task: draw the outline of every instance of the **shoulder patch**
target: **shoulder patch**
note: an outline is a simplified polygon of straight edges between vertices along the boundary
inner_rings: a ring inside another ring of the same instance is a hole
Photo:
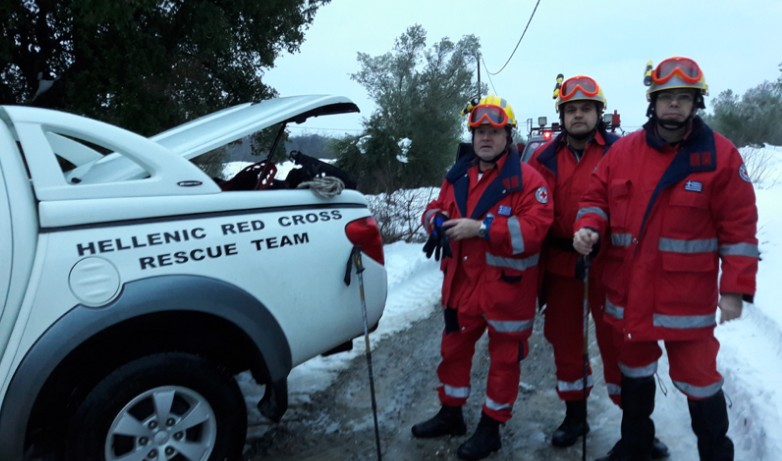
[[[549,194],[546,187],[542,186],[535,190],[535,197],[537,201],[544,204],[548,203],[549,199]]]
[[[749,183],[751,183],[751,179],[750,178],[745,164],[742,163],[740,167],[739,168],[739,175],[741,179]]]

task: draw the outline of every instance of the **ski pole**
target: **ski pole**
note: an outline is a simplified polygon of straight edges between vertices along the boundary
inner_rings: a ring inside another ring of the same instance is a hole
[[[582,461],[586,461],[586,446],[587,424],[587,403],[588,395],[587,386],[589,366],[588,345],[588,325],[589,303],[589,270],[591,263],[589,255],[583,256],[584,270],[584,288],[582,317],[583,329],[583,348],[582,352],[583,358],[583,380],[584,416],[584,420],[582,438]]]
[[[355,245],[352,251],[352,256],[359,282],[359,290],[361,303],[363,322],[363,329],[365,341],[365,346],[370,386],[371,402],[374,424],[375,437],[378,461],[382,459],[377,411],[372,364],[367,315],[367,311],[364,286],[363,275],[364,268],[361,255],[361,248]]]

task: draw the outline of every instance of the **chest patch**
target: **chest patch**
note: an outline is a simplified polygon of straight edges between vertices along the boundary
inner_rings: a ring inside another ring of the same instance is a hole
[[[507,217],[511,216],[512,210],[513,209],[509,206],[505,205],[500,205],[498,209],[498,215]]]
[[[698,192],[702,192],[703,188],[703,184],[699,181],[691,180],[687,180],[684,185],[684,189],[687,191]]]

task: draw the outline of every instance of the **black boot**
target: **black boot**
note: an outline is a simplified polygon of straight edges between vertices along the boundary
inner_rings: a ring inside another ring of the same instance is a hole
[[[482,413],[481,419],[475,432],[470,438],[460,445],[457,451],[457,456],[463,460],[479,460],[485,458],[495,451],[501,449],[501,440],[499,432],[499,422],[493,419],[484,413]]]
[[[721,389],[714,395],[702,400],[687,400],[692,422],[692,428],[697,438],[698,451],[701,461],[734,461],[734,447],[731,439],[726,436],[729,424],[725,399]]]
[[[651,460],[658,460],[668,458],[670,454],[668,447],[661,441],[656,437],[653,440],[652,448],[650,454]]]
[[[646,461],[650,459],[650,454],[653,447],[655,430],[651,415],[653,411],[656,386],[653,377],[632,378],[622,375],[622,383],[621,398],[622,404],[621,439],[608,454],[606,457],[600,458],[596,461]]]
[[[632,459],[643,459],[651,454],[655,433],[655,428],[651,416],[653,412],[656,387],[653,376],[638,378],[630,378],[623,375],[621,397],[623,411],[622,415],[621,428],[623,450]]]
[[[466,426],[463,418],[462,407],[443,405],[438,413],[433,417],[412,427],[412,432],[415,438],[432,438],[447,435],[464,435],[466,432]]]
[[[668,447],[661,441],[656,436],[653,440],[652,448],[650,454],[649,459],[654,460],[666,459],[670,454]],[[620,439],[608,453],[606,456],[598,459],[595,461],[608,461],[625,459],[622,454],[622,440]]]
[[[588,433],[590,429],[586,420],[586,401],[566,401],[566,415],[561,425],[554,431],[551,441],[552,445],[558,447],[569,447],[576,443],[579,437]]]
[[[641,455],[641,456],[630,454],[625,448],[619,441],[607,454],[606,456],[597,459],[594,461],[648,461],[652,459],[649,455]]]

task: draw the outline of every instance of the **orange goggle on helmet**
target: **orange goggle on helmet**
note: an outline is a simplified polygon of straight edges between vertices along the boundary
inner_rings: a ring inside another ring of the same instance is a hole
[[[517,123],[513,110],[509,103],[504,99],[494,95],[488,95],[480,100],[470,111],[468,119],[468,127],[473,128],[483,125],[489,125],[496,128],[502,128],[508,126],[515,127]]]
[[[668,89],[677,88],[690,88],[699,90],[702,94],[706,95],[708,88],[702,71],[698,64],[692,59],[685,57],[679,57],[675,56],[666,59],[659,63],[655,69],[651,72],[650,78],[645,79],[645,84],[650,87],[647,91],[648,100],[652,93]]]
[[[595,80],[591,77],[583,75],[579,75],[566,79],[555,91],[555,97],[557,100],[555,104],[557,111],[563,103],[581,100],[590,100],[600,102],[605,107],[607,102],[604,96],[601,88]]]
[[[657,84],[667,83],[670,79],[677,75],[684,81],[690,83],[696,83],[703,78],[703,74],[700,68],[696,62],[689,58],[681,57],[673,57],[665,60],[660,63],[652,74],[652,81]]]

